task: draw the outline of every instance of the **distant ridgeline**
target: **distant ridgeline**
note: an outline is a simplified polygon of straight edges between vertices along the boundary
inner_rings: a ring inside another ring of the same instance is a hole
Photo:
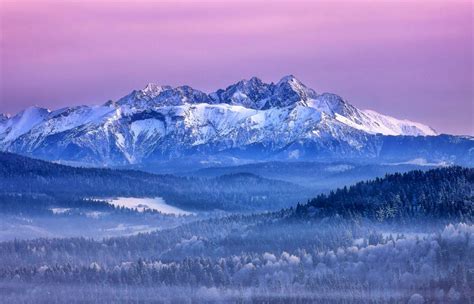
[[[378,178],[372,181],[360,182],[350,188],[345,187],[332,192],[328,195],[321,195],[311,200],[305,205],[298,204],[294,213],[295,217],[315,217],[335,215],[347,216],[357,218],[364,217],[384,221],[396,219],[406,219],[426,216],[440,218],[455,218],[472,222],[474,213],[474,168],[447,167],[425,171],[412,171],[402,174],[398,173],[388,175],[383,178]]]
[[[420,123],[397,119],[368,110],[361,110],[339,96],[329,93],[317,93],[290,74],[275,83],[266,83],[255,77],[248,80],[243,80],[210,94],[185,86],[174,87],[151,84],[142,89],[134,91],[118,100],[95,106],[78,106],[52,110],[36,107],[30,107],[11,117],[0,114],[0,151],[12,152],[52,161],[60,161],[98,166],[116,166],[147,165],[164,166],[170,162],[181,163],[187,161],[194,166],[216,162],[220,164],[233,164],[237,160],[249,162],[275,160],[308,160],[312,161],[357,160],[380,162],[406,162],[420,159],[432,163],[443,163],[474,166],[474,141],[472,137],[439,134],[431,128]]]

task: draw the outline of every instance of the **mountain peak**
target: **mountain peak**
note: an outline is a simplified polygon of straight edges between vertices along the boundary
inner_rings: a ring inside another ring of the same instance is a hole
[[[272,101],[273,106],[278,106],[283,107],[292,105],[300,102],[305,105],[306,105],[308,101],[317,97],[317,93],[313,90],[307,87],[292,74],[282,77],[279,82],[275,85],[273,103]]]
[[[289,74],[291,75],[289,75],[282,77],[276,85],[277,87],[286,86],[290,86],[293,90],[298,91],[304,91],[310,89],[305,85],[298,79],[293,75]]]
[[[249,82],[258,83],[263,83],[263,81],[259,78],[255,76],[251,77],[251,79],[250,77]]]
[[[33,113],[35,113],[46,114],[51,112],[52,111],[46,108],[41,107],[37,105],[33,105],[26,108],[18,114],[23,115]]]
[[[292,74],[288,74],[290,75],[283,76],[279,81],[277,84],[277,85],[283,83],[293,82],[302,83]]]
[[[9,115],[11,114],[8,114],[0,113],[0,122],[8,120],[11,116]]]
[[[243,79],[234,84],[227,87],[226,90],[227,90],[230,88],[237,87],[245,89],[247,88],[256,87],[265,86],[269,85],[265,83],[259,78],[254,76],[249,79]]]
[[[140,91],[150,96],[151,97],[155,97],[159,95],[162,92],[166,90],[172,89],[172,87],[170,86],[164,85],[160,85],[153,83],[149,83]]]
[[[51,111],[45,108],[40,107],[36,106],[31,106],[18,113],[14,117],[10,118],[12,125],[8,133],[3,140],[7,141],[12,140],[28,132],[37,125],[47,120],[47,118]]]
[[[272,85],[265,83],[259,78],[254,76],[248,80],[244,79],[232,85],[228,86],[225,90],[221,89],[215,92],[210,94],[210,98],[217,103],[225,103],[235,105],[240,105],[248,108],[257,109],[261,109],[265,102],[272,94]]]

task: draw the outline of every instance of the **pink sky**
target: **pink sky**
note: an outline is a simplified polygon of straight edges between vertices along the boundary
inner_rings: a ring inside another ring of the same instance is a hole
[[[337,93],[359,108],[368,108],[400,118],[405,118],[429,124],[440,132],[474,135],[473,58],[472,1],[373,0],[321,1],[166,1],[18,1],[0,0],[1,39],[0,52],[0,112],[14,113],[33,104],[51,108],[80,104],[97,104],[123,96],[133,89],[144,87],[147,82],[175,85],[187,84],[207,92],[226,86],[241,79],[257,76],[266,81],[278,81],[283,75],[292,74],[317,91]]]

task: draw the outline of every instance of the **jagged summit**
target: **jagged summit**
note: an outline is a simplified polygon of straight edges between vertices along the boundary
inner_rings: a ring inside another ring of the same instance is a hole
[[[307,91],[309,90],[307,86],[305,85],[293,75],[288,75],[283,77],[276,83],[276,87],[280,87],[285,86],[291,88],[291,90],[298,92],[302,92]]]
[[[187,103],[198,103],[209,102],[210,98],[205,93],[185,85],[174,88],[167,85],[158,85],[153,83],[149,83],[143,89],[134,91],[117,101],[117,105],[128,105],[132,107],[141,108],[156,106],[172,106],[181,105]]]
[[[225,151],[242,151],[259,147],[259,153],[282,153],[288,157],[295,157],[305,153],[336,154],[340,155],[358,153],[370,148],[372,154],[377,153],[377,143],[371,142],[371,136],[377,134],[398,136],[403,135],[415,136],[436,135],[435,131],[429,127],[419,123],[397,119],[374,112],[360,110],[337,95],[329,93],[318,94],[291,74],[274,83],[266,83],[256,77],[240,81],[209,94],[185,85],[176,87],[151,83],[115,101],[110,101],[101,106],[80,106],[51,111],[36,107],[31,107],[10,118],[0,117],[0,150],[54,159],[106,163],[111,164],[138,163],[154,159],[178,158],[187,155],[211,155]]]
[[[117,103],[120,105],[126,104],[140,108],[152,106],[171,106],[182,105],[187,103],[191,104],[204,103],[214,104],[221,103],[233,105],[240,105],[248,108],[257,109],[266,109],[274,107],[284,107],[296,104],[298,102],[304,102],[317,96],[314,90],[307,87],[293,75],[283,76],[277,83],[266,83],[257,77],[241,80],[227,87],[208,94],[185,85],[173,88],[167,85],[159,85],[154,83],[150,83],[140,90],[134,90],[128,95],[120,99]]]
[[[267,109],[275,107],[285,107],[293,105],[299,102],[303,102],[318,95],[313,90],[308,88],[301,82],[292,75],[284,76],[278,83],[266,83],[257,77],[253,77],[248,80],[242,80],[228,87],[225,90],[221,89],[209,95],[216,103],[225,103],[237,105],[241,105],[248,108],[257,109]]]
[[[265,104],[266,100],[272,95],[273,91],[272,84],[265,83],[260,79],[256,77],[253,77],[248,80],[242,80],[234,84],[229,86],[225,89],[220,89],[210,94],[211,99],[216,103],[225,103],[233,105],[240,105],[248,108],[257,109],[262,108]]]
[[[173,87],[166,85],[160,85],[152,83],[148,83],[145,87],[145,88],[141,90],[146,96],[148,96],[152,98],[157,96],[163,92],[164,91],[173,89],[171,88]]]

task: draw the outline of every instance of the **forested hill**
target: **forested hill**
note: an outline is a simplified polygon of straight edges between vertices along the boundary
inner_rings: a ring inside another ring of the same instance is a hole
[[[109,169],[89,168],[72,167],[29,158],[14,154],[8,153],[0,153],[0,178],[2,182],[1,192],[6,192],[37,193],[48,193],[50,192],[58,194],[62,193],[83,195],[109,195],[113,194],[118,195],[134,195],[157,194],[167,190],[166,186],[180,181],[179,178],[169,175],[155,175],[138,171],[122,171]]]
[[[460,217],[466,220],[472,221],[474,213],[474,168],[447,167],[425,171],[412,171],[401,174],[397,173],[365,182],[360,182],[353,186],[336,190],[327,195],[321,195],[311,200],[305,205],[298,205],[295,212],[296,216],[301,217],[338,214],[348,216],[373,218],[382,221],[399,218],[404,218],[420,216],[449,217]]]
[[[162,197],[170,204],[196,210],[211,210],[215,209],[248,211],[253,210],[275,210],[293,205],[297,202],[315,195],[304,188],[290,183],[263,178],[255,175],[235,174],[214,178],[181,177],[172,175],[157,175],[138,171],[95,168],[84,168],[72,167],[29,158],[14,154],[0,152],[0,195],[23,194],[46,194],[51,196],[74,197],[95,197],[126,196],[147,197],[158,196]]]

